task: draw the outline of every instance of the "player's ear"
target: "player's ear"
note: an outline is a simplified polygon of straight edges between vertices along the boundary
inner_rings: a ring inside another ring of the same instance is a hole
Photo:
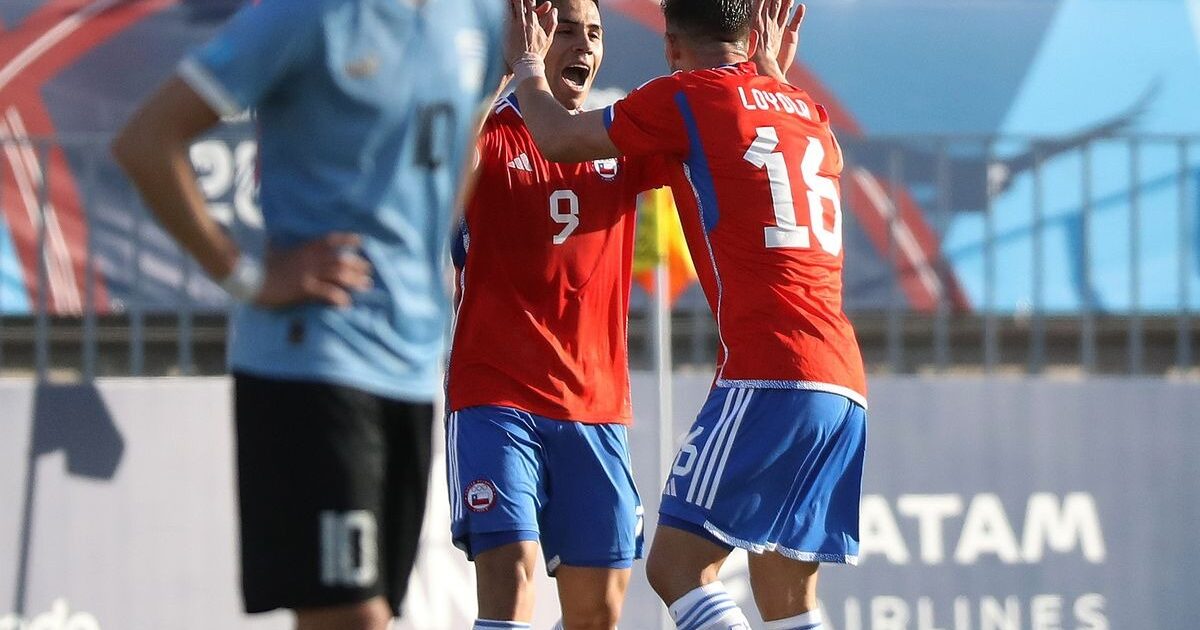
[[[668,32],[664,34],[664,52],[668,66],[673,71],[680,69],[679,60],[681,54],[678,37],[672,33]]]
[[[746,56],[749,58],[753,58],[757,50],[760,43],[760,34],[756,29],[752,29],[749,34],[747,47],[746,50]]]

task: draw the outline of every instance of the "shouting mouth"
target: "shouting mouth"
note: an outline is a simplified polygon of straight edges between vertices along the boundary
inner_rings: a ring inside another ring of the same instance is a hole
[[[577,90],[583,90],[592,70],[588,66],[581,64],[572,64],[563,70],[562,77],[565,83],[569,86]]]

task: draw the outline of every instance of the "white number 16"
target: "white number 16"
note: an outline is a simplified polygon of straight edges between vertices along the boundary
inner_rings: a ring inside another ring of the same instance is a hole
[[[837,188],[832,180],[818,173],[826,152],[818,139],[809,137],[801,165],[801,172],[807,192],[810,226],[798,225],[787,165],[783,153],[775,151],[779,142],[775,127],[758,127],[756,137],[743,158],[758,168],[766,168],[770,185],[776,224],[765,228],[765,247],[770,248],[811,248],[810,233],[815,236],[821,248],[831,255],[837,256],[842,248],[842,212]],[[831,229],[825,228],[823,200],[829,200],[834,210],[834,223]]]

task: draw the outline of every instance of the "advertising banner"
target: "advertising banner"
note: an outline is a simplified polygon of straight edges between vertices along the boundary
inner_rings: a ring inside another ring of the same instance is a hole
[[[1200,516],[1199,386],[1153,380],[988,380],[973,378],[877,378],[872,387],[860,566],[823,568],[820,589],[829,629],[846,630],[1177,630],[1193,627],[1200,614],[1194,575],[1200,564],[1200,545],[1193,533]],[[0,630],[283,629],[290,626],[286,612],[249,619],[240,613],[229,387],[226,379],[105,380],[94,386],[35,386],[27,381],[0,381],[0,495]],[[472,568],[450,544],[442,459],[436,459],[420,563],[412,583],[402,630],[461,630],[469,627],[475,611]],[[652,374],[637,374],[633,382],[638,422],[631,436],[635,471],[652,526],[660,487]],[[661,610],[638,563],[621,627],[636,630],[657,629]],[[681,436],[707,390],[708,380],[698,374],[677,376],[675,436]],[[734,554],[722,578],[754,621],[744,555]],[[535,628],[548,629],[558,617],[554,582],[541,578]]]

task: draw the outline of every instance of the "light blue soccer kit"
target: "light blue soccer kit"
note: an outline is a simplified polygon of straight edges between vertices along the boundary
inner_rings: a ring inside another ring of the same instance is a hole
[[[374,289],[355,294],[351,308],[335,309],[316,304],[273,310],[242,306],[234,317],[230,364],[238,372],[260,376],[335,383],[400,400],[431,401],[438,390],[447,308],[443,271],[458,176],[481,106],[504,72],[500,51],[507,4],[494,0],[427,0],[420,5],[399,0],[264,0],[236,15],[219,36],[182,62],[179,74],[222,115],[231,117],[251,107],[258,112],[261,201],[268,247],[285,250],[334,231],[363,235],[362,254],[374,268]]]
[[[342,605],[386,595],[394,613],[399,612],[416,552],[426,496],[433,416],[431,402],[437,393],[448,310],[444,271],[454,200],[477,118],[504,70],[500,52],[507,12],[505,3],[494,0],[260,0],[240,11],[216,37],[184,60],[178,73],[216,112],[229,117],[251,108],[257,113],[261,201],[268,250],[287,250],[335,232],[357,234],[363,239],[358,253],[373,266],[372,289],[354,292],[347,309],[312,302],[273,310],[241,304],[232,321],[229,362],[234,373],[243,591],[247,612]]]

